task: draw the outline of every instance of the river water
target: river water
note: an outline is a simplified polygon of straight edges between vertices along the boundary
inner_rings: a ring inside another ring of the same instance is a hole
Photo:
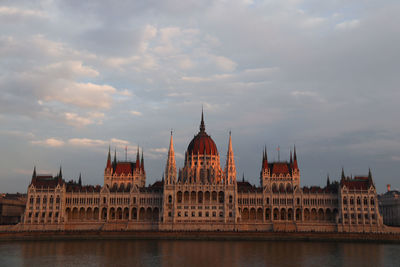
[[[227,266],[231,267],[240,266],[316,266],[320,267],[327,266],[400,266],[400,245],[392,244],[358,243],[326,242],[274,241],[182,241],[157,240],[103,240],[99,241],[24,241],[0,242],[0,266],[203,266],[210,267]]]

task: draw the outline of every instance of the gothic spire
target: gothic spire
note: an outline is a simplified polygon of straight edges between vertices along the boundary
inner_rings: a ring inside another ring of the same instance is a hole
[[[116,147],[114,153],[114,158],[113,162],[114,166],[117,164],[117,160],[116,151]]]
[[[62,178],[62,168],[60,164],[60,168],[58,176],[60,178]]]
[[[144,158],[143,153],[143,149],[142,147],[141,161],[141,167],[143,170],[144,172]]]
[[[262,163],[263,165],[265,158],[265,147],[263,150]]]
[[[136,163],[136,168],[139,169],[140,169],[140,157],[139,144],[137,148]]]
[[[107,160],[107,164],[106,166],[107,170],[109,168],[111,168],[111,158],[110,149],[110,145],[109,147]]]
[[[227,183],[231,184],[235,182],[236,178],[236,169],[235,165],[233,148],[232,147],[231,132],[229,132],[229,136],[228,147],[226,162],[225,169],[225,175],[226,183]]]
[[[264,147],[263,158],[262,169],[267,169],[268,167],[268,157],[267,152],[267,148],[266,146]]]
[[[32,173],[32,178],[36,178],[36,166],[34,166],[33,175]]]
[[[78,183],[81,187],[82,183],[81,172],[79,175]]]
[[[297,156],[296,150],[296,146],[294,145],[293,160],[293,167],[294,169],[298,169]]]
[[[200,132],[205,132],[205,126],[204,119],[203,108],[202,106],[201,121],[200,128]]]
[[[172,132],[171,130],[170,144],[169,146],[168,157],[166,165],[165,173],[166,179],[165,179],[167,184],[171,184],[176,182],[176,176],[177,174],[175,157],[173,143],[173,137]]]
[[[344,169],[342,166],[341,179],[345,179]]]
[[[233,154],[232,144],[231,137],[231,131],[229,131],[229,137],[228,150],[228,154],[231,152]]]
[[[370,185],[374,185],[372,178],[372,175],[371,170],[369,167],[368,177],[368,181]]]

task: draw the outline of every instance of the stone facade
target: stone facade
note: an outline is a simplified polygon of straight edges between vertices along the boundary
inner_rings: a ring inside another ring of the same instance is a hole
[[[104,186],[82,186],[81,179],[77,182],[63,180],[61,168],[57,177],[36,174],[35,168],[28,190],[28,199],[24,219],[24,228],[29,229],[63,229],[130,230],[247,231],[315,231],[338,232],[381,232],[384,228],[378,207],[377,196],[371,173],[367,176],[350,178],[345,176],[343,170],[340,182],[329,183],[329,177],[325,187],[300,187],[300,172],[295,146],[288,162],[269,162],[266,148],[263,153],[260,176],[260,186],[255,186],[246,181],[237,181],[235,162],[231,135],[229,134],[227,154],[225,166],[221,168],[218,150],[213,140],[205,131],[204,119],[202,114],[200,130],[190,143],[185,154],[185,162],[183,168],[177,169],[176,164],[172,132],[165,171],[165,178],[149,186],[145,186],[146,177],[143,155],[140,160],[138,148],[136,162],[118,161],[115,154],[112,162],[109,149],[104,176]]]
[[[379,205],[380,211],[383,217],[383,220],[384,224],[392,226],[400,226],[400,192],[397,190],[392,190],[390,189],[390,185],[388,185],[388,189],[387,192],[379,196]]]
[[[26,204],[26,195],[17,193],[18,194],[6,194],[0,195],[0,225],[5,225],[16,224],[20,222],[25,210]]]

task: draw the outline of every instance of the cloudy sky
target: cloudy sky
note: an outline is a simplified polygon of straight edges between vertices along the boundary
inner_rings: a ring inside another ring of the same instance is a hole
[[[25,192],[35,164],[39,173],[56,173],[61,164],[66,179],[76,179],[81,172],[84,184],[103,184],[103,173],[109,144],[121,160],[125,158],[124,148],[128,145],[128,158],[134,158],[137,145],[143,147],[148,184],[161,178],[165,164],[170,132],[173,128],[177,163],[182,168],[184,151],[199,127],[201,108],[204,104],[206,129],[216,143],[224,166],[229,130],[231,130],[239,179],[243,174],[251,183],[258,183],[263,145],[267,145],[270,160],[277,159],[277,146],[281,147],[281,160],[288,159],[290,148],[296,143],[303,185],[325,185],[327,172],[332,180],[339,179],[342,166],[349,175],[366,174],[371,169],[379,192],[385,191],[386,183],[400,189],[399,167],[400,163],[400,74],[400,1],[344,0],[327,1],[313,0],[252,0],[82,1],[32,1],[0,0],[0,192]]]

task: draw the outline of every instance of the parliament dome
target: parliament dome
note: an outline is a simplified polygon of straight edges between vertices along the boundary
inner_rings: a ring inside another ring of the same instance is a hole
[[[205,126],[204,122],[203,113],[202,114],[200,128],[200,130],[198,134],[193,138],[189,144],[187,151],[188,155],[191,155],[193,152],[193,155],[198,155],[196,154],[205,155],[203,154],[210,155],[218,155],[218,152],[217,147],[215,143],[212,139],[205,131]]]

